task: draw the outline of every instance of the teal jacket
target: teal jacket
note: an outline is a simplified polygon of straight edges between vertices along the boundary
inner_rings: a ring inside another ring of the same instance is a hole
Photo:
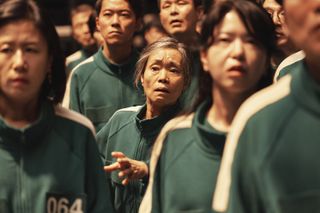
[[[153,179],[153,185],[148,190],[143,202],[143,207],[141,207],[140,212],[149,212],[158,213],[156,212],[169,213],[184,212],[207,213],[211,211],[212,207],[212,198],[215,187],[217,174],[219,169],[221,157],[225,142],[226,133],[215,130],[207,121],[206,116],[208,110],[211,104],[208,100],[198,107],[195,113],[190,115],[174,119],[167,124],[157,139],[155,146],[156,151],[159,144],[163,144],[158,162],[155,167],[153,159],[159,153],[153,152],[150,164],[150,170],[155,168],[151,175],[151,179]]]
[[[86,49],[81,49],[77,51],[70,55],[66,58],[66,73],[68,77],[69,75],[74,68],[83,61],[85,60],[94,54],[95,53]]]
[[[146,112],[146,105],[139,106],[121,109],[114,114],[107,124],[98,132],[97,136],[100,152],[106,157],[107,165],[116,161],[111,157],[111,152],[116,151],[122,152],[127,156],[132,159],[149,162],[151,149],[158,134],[165,123],[179,112],[180,108],[178,105],[173,106],[165,112],[163,112],[160,116],[150,119],[143,119]],[[122,213],[133,213],[137,212],[141,201],[145,191],[148,177],[138,181],[131,181],[128,186],[123,186],[120,179],[118,177],[118,172],[113,172],[109,177],[108,182],[112,189],[112,200],[116,212]]]
[[[214,202],[217,209],[224,211],[229,204],[228,213],[261,213],[268,212],[287,213],[320,212],[319,200],[320,196],[320,163],[319,159],[320,141],[320,86],[309,74],[305,64],[302,60],[289,75],[284,77],[276,84],[260,92],[246,102],[236,116],[224,154],[224,159],[231,159],[233,155],[235,160],[222,164],[221,172],[224,174],[218,182],[216,195],[229,191],[231,196],[224,196]],[[231,188],[223,188],[231,184]],[[231,183],[228,181],[231,173]]]
[[[0,167],[2,173],[0,177],[0,213],[28,213],[61,212],[63,210],[92,213],[99,213],[112,212],[112,205],[108,203],[109,195],[105,181],[105,177],[94,136],[92,124],[85,118],[77,113],[75,113],[58,106],[53,107],[51,103],[44,103],[41,110],[40,118],[33,124],[23,129],[18,129],[10,127],[0,118]],[[91,129],[87,127],[91,125]]]
[[[81,113],[90,119],[94,125],[97,132],[104,126],[115,111],[121,108],[142,104],[145,102],[142,90],[138,90],[134,85],[134,72],[135,64],[139,55],[135,50],[126,63],[119,65],[111,64],[104,56],[101,47],[97,53],[83,62],[77,67],[73,71],[70,76],[70,94],[67,94],[64,101],[69,108]]]

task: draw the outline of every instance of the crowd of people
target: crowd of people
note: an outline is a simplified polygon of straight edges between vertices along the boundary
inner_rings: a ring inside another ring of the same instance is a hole
[[[78,51],[65,58],[59,37],[48,13],[33,0],[5,0],[0,2],[0,167],[3,172],[0,178],[0,213],[85,213],[172,213],[181,212],[268,213],[320,212],[317,196],[320,189],[320,174],[317,163],[320,121],[320,25],[320,0],[157,0],[159,14],[144,14],[139,0],[97,0],[95,5],[81,4],[69,10],[73,38],[81,46]],[[143,36],[143,43],[136,40],[138,33]]]

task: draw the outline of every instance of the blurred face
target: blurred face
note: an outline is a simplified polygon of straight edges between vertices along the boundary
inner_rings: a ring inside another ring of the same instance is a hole
[[[196,25],[198,18],[197,12],[193,4],[193,0],[160,0],[160,19],[162,24],[164,28],[169,34],[174,36],[178,36],[182,34],[184,35],[188,35],[188,33],[194,34],[196,29]]]
[[[41,88],[50,67],[50,58],[48,54],[48,49],[47,44],[39,30],[35,27],[33,23],[29,21],[16,21],[0,27],[0,91],[1,89],[0,100],[8,100],[20,103],[28,103],[33,101],[37,101]]]
[[[281,6],[274,0],[265,0],[265,3],[264,1],[263,6],[266,10],[271,16],[275,25],[276,28],[277,42],[280,47],[284,45],[288,42],[288,36],[285,32],[284,13],[284,12]]]
[[[255,91],[258,82],[266,70],[267,66],[267,59],[266,52],[256,45],[256,41],[254,39],[248,32],[243,23],[236,12],[230,11],[225,16],[221,23],[214,29],[213,34],[214,41],[209,48],[201,53],[201,59],[203,63],[203,67],[205,71],[209,72],[214,82],[214,89],[218,89],[226,91],[230,93],[243,93]]]
[[[72,21],[72,27],[74,39],[78,42],[81,46],[86,47],[93,45],[95,42],[93,38],[91,37],[89,27],[87,22],[88,22],[91,12],[82,12],[75,14],[72,18],[71,23]]]
[[[290,36],[293,41],[297,46],[305,51],[307,58],[320,66],[319,62],[320,52],[320,0],[285,0],[284,3],[285,16],[288,29]]]
[[[151,27],[149,30],[144,33],[145,40],[146,40],[148,44],[150,44],[154,42],[159,40],[160,38],[168,36],[167,35],[167,34],[158,28],[156,27]]]
[[[141,78],[141,81],[143,86],[147,101],[147,106],[151,106],[158,109],[175,104],[182,92],[184,87],[184,79],[181,62],[182,62],[182,57],[179,51],[174,49],[160,49],[155,51],[150,55],[144,72]]]
[[[134,13],[127,0],[103,0],[101,10],[99,15],[97,18],[97,29],[99,30],[107,45],[113,45],[130,44],[132,43],[133,35],[137,28],[138,23],[137,22],[136,17]]]

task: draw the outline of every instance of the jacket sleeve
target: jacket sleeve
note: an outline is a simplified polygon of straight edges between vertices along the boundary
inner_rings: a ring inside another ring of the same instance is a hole
[[[107,179],[104,171],[103,170],[103,165],[99,153],[96,142],[93,135],[90,136],[87,145],[87,151],[86,166],[87,170],[86,175],[86,190],[88,195],[88,199],[87,212],[94,213],[103,213],[107,212],[110,213],[114,212],[111,202],[110,191],[110,187],[107,183]]]

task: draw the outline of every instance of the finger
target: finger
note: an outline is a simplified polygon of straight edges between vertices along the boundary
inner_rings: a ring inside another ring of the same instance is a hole
[[[112,152],[111,155],[112,153],[112,157],[117,158],[123,158],[127,156],[125,155],[121,152]]]
[[[121,178],[126,177],[130,177],[132,175],[132,171],[129,167],[129,169],[125,169],[118,173],[120,174],[118,176]]]
[[[112,164],[107,166],[104,166],[104,171],[108,172],[112,172],[117,170],[120,169],[120,166],[118,162],[116,162]]]
[[[122,180],[122,185],[126,186],[127,185],[129,184],[129,180],[130,179],[126,178]]]

